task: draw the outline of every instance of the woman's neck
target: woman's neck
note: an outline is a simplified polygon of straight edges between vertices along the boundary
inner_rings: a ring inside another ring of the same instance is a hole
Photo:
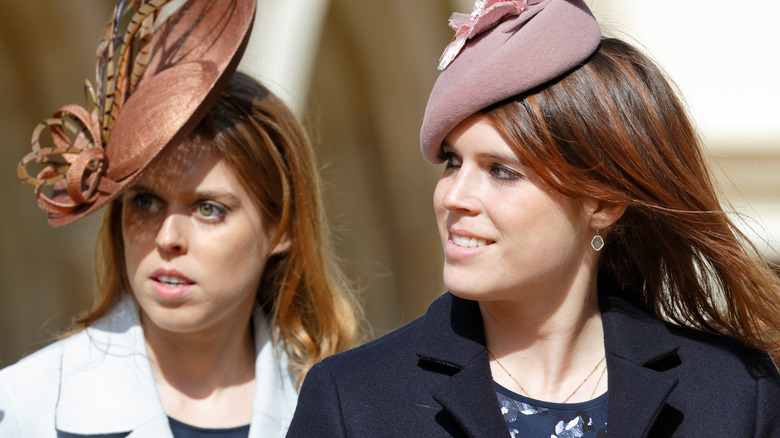
[[[250,423],[252,403],[254,396],[255,347],[249,321],[239,321],[195,333],[179,333],[162,330],[142,316],[148,352],[155,382],[164,408],[168,415],[182,422],[201,427],[218,428],[241,426]]]
[[[594,284],[592,289],[568,297],[561,303],[549,304],[541,300],[525,302],[479,302],[481,310],[488,349],[495,358],[491,363],[494,379],[502,385],[533,398],[550,401],[580,401],[590,399],[591,393],[599,394],[606,389],[606,378],[602,377],[603,382],[595,383],[606,365],[603,361],[596,367],[604,356],[603,328]],[[568,397],[584,380],[586,381],[574,396]],[[598,370],[588,377],[594,367]]]

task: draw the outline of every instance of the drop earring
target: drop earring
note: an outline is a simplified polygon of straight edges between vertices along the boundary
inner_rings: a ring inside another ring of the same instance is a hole
[[[600,235],[598,230],[597,228],[596,235],[592,238],[591,243],[591,245],[594,250],[598,252],[599,251],[604,247],[605,243],[603,239]]]

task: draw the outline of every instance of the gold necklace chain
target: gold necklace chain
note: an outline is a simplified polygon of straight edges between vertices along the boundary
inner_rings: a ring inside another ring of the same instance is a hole
[[[512,375],[498,360],[486,346],[486,349],[491,357],[504,371],[516,384],[523,392],[524,394],[530,398],[533,398],[528,392]]]
[[[602,370],[598,379],[591,394],[591,399],[593,399],[600,383],[607,369],[606,365]]]
[[[533,398],[528,392],[500,362],[492,353],[486,346],[486,350],[487,350],[490,356],[499,366],[516,384],[523,392],[527,396],[530,398]],[[602,357],[591,371],[581,382],[574,390],[571,394],[562,401],[562,403],[566,403],[584,384],[595,372],[604,360],[605,360],[605,356]],[[601,380],[606,369],[606,366],[601,374],[597,383],[597,386]],[[595,395],[595,388],[594,393]]]

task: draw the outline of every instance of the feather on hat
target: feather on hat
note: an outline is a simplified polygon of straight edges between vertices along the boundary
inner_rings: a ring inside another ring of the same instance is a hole
[[[172,0],[119,0],[98,42],[95,87],[87,81],[86,88],[90,110],[74,104],[65,105],[33,130],[32,151],[21,160],[17,172],[20,179],[35,186],[35,195],[40,207],[47,212],[49,224],[56,227],[68,224],[97,210],[118,196],[138,179],[145,168],[168,146],[186,138],[225,89],[239,62],[248,41],[256,8],[256,0],[188,0],[161,23],[157,23],[161,8]],[[41,147],[40,137],[47,128],[51,133],[53,147]],[[34,177],[29,174],[28,168],[32,163],[44,166]],[[53,186],[51,196],[43,193],[44,186]]]

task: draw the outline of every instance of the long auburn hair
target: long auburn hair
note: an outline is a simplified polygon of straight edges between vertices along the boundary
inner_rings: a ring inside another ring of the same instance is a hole
[[[269,243],[272,248],[286,235],[292,242],[288,251],[270,257],[263,272],[256,302],[270,318],[277,342],[281,342],[300,383],[310,367],[325,357],[353,346],[357,342],[362,315],[351,286],[339,267],[334,253],[321,199],[320,181],[311,144],[298,120],[285,104],[262,85],[247,75],[237,72],[226,89],[192,134],[202,144],[209,144],[229,163],[242,183],[261,209],[264,225],[276,230]],[[111,310],[123,294],[131,291],[125,265],[121,218],[121,199],[109,204],[97,240],[95,258],[97,291],[92,308],[75,320],[78,327],[86,327]]]
[[[487,108],[482,112],[515,147],[521,158],[553,188],[570,197],[585,197],[627,205],[624,215],[609,229],[598,272],[612,276],[623,290],[633,295],[664,319],[704,331],[726,334],[763,351],[777,351],[780,325],[780,279],[774,274],[770,263],[763,258],[722,208],[717,187],[704,160],[700,139],[672,83],[655,63],[634,47],[618,39],[604,38],[596,52],[581,66],[553,82]]]

